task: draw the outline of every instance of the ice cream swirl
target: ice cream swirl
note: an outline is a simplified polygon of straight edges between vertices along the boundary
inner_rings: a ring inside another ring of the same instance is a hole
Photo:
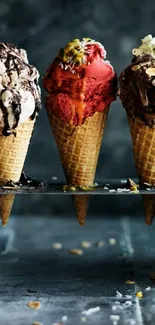
[[[36,68],[29,64],[26,51],[15,46],[11,44],[5,43],[0,43],[0,126],[3,127],[3,136],[9,136],[12,132],[19,124],[23,123],[30,118],[30,116],[33,120],[41,108],[41,101],[40,88],[38,84],[39,74]]]

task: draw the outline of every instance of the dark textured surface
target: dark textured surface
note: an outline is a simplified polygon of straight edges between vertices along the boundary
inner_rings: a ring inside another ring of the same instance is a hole
[[[33,324],[34,321],[39,321],[46,325],[51,325],[55,322],[61,321],[61,316],[68,315],[67,325],[82,324],[82,311],[98,306],[102,309],[98,313],[88,316],[85,324],[94,325],[115,325],[110,319],[110,315],[119,315],[120,319],[117,325],[155,325],[155,284],[150,279],[150,272],[155,271],[154,248],[154,226],[150,227],[145,226],[142,220],[125,217],[115,219],[111,217],[111,223],[108,218],[102,219],[91,219],[85,228],[80,228],[75,219],[61,218],[44,218],[40,216],[23,219],[13,217],[7,227],[0,229],[0,312],[1,324],[6,325],[14,324],[19,325]],[[85,249],[82,256],[74,256],[68,253],[69,249],[81,246],[83,240],[91,241],[93,247]],[[37,310],[28,308],[27,303],[34,300],[41,302],[41,308]],[[54,242],[62,242],[62,250],[57,250],[51,247]],[[135,297],[135,291],[142,291],[144,296],[141,300]],[[95,242],[104,240],[104,246],[100,248],[96,247]],[[109,245],[109,238],[116,238],[116,245]],[[123,295],[120,299],[115,296],[117,290]],[[126,284],[126,280],[134,280],[135,284]],[[130,305],[126,306],[126,301],[131,301]],[[151,286],[149,291],[144,290]]]
[[[155,24],[154,19],[155,5],[153,1],[143,1],[137,0],[136,2],[119,0],[119,2],[114,0],[109,1],[103,0],[90,1],[86,0],[82,1],[44,0],[7,0],[0,0],[0,38],[2,40],[14,43],[27,50],[30,62],[37,66],[42,78],[47,67],[54,58],[59,48],[74,37],[79,37],[87,36],[95,39],[103,43],[108,53],[108,58],[114,66],[118,73],[126,66],[131,59],[131,52],[132,48],[139,44],[141,38],[151,32],[153,33]],[[112,104],[107,124],[97,171],[97,177],[101,179],[104,177],[117,177],[135,176],[135,171],[132,154],[131,143],[125,112],[119,101]],[[45,110],[43,110],[40,115],[36,126],[24,170],[32,176],[40,177],[50,180],[56,175],[62,180],[64,176],[61,167],[58,154],[55,143],[52,137]],[[33,198],[29,197],[29,201],[25,197],[25,209],[23,210],[20,201],[16,201],[14,208],[17,213],[27,213],[31,211],[33,204]],[[58,197],[51,205],[48,199],[48,205],[49,209],[45,208],[47,213],[56,213],[60,206]],[[132,211],[131,199],[127,204],[123,199],[120,204],[125,208],[127,206],[127,212]],[[67,204],[66,210],[69,214],[71,210],[70,204]],[[65,204],[65,199],[61,199],[61,209]],[[91,209],[91,213],[96,212],[96,204]],[[135,208],[140,210],[141,208],[138,202]],[[43,201],[38,197],[37,205]],[[105,209],[109,205],[105,204]]]

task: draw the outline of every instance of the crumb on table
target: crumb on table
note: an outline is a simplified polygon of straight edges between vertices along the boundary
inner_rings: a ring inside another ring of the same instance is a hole
[[[38,301],[32,301],[28,302],[27,306],[34,309],[39,309],[41,307],[41,303]]]

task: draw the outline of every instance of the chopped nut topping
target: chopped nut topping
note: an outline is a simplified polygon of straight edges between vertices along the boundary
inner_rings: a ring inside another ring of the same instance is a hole
[[[75,255],[83,255],[83,250],[78,248],[72,248],[74,249],[70,249],[69,252],[70,254]]]
[[[34,325],[43,325],[43,323],[36,321],[35,321],[31,324]]]
[[[142,291],[137,291],[135,295],[139,298],[142,298],[143,296],[143,295]]]
[[[34,309],[39,309],[41,307],[41,303],[38,301],[32,301],[28,302],[27,306]]]
[[[150,76],[155,76],[155,68],[148,68],[146,71],[146,73]]]
[[[140,69],[140,65],[135,65],[132,67],[132,71],[135,71]]]

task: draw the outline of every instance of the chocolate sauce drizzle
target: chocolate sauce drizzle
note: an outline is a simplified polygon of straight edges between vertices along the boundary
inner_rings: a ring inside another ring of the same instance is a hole
[[[155,127],[155,87],[153,83],[152,83],[155,77],[150,75],[146,72],[148,68],[153,68],[155,71],[155,59],[152,58],[152,56],[147,54],[148,55],[142,55],[138,57],[133,58],[132,62],[122,73],[119,78],[120,84],[120,97],[122,101],[123,105],[127,111],[131,116],[139,117],[143,122],[151,128]]]
[[[3,120],[4,124],[3,133],[2,131],[3,136],[8,136],[13,133],[10,126],[8,118],[9,116],[8,112],[7,107],[4,106],[2,99],[2,94],[8,90],[12,93],[12,97],[11,101],[10,106],[12,106],[12,110],[14,115],[15,122],[12,127],[13,131],[18,125],[20,117],[21,111],[21,99],[20,92],[15,87],[11,85],[12,80],[11,77],[11,72],[16,71],[20,79],[20,74],[23,70],[27,70],[27,74],[31,76],[34,71],[34,67],[26,62],[24,58],[24,54],[23,54],[21,49],[11,44],[5,43],[0,43],[0,61],[2,61],[5,66],[6,70],[5,74],[8,76],[7,85],[2,82],[3,88],[0,94],[1,99],[0,100],[0,107],[2,111],[3,115]],[[30,91],[35,101],[35,108],[33,113],[30,119],[35,119],[39,112],[41,108],[41,101],[38,83],[37,75],[34,80],[28,80],[25,76],[25,80],[21,84],[22,89]]]

